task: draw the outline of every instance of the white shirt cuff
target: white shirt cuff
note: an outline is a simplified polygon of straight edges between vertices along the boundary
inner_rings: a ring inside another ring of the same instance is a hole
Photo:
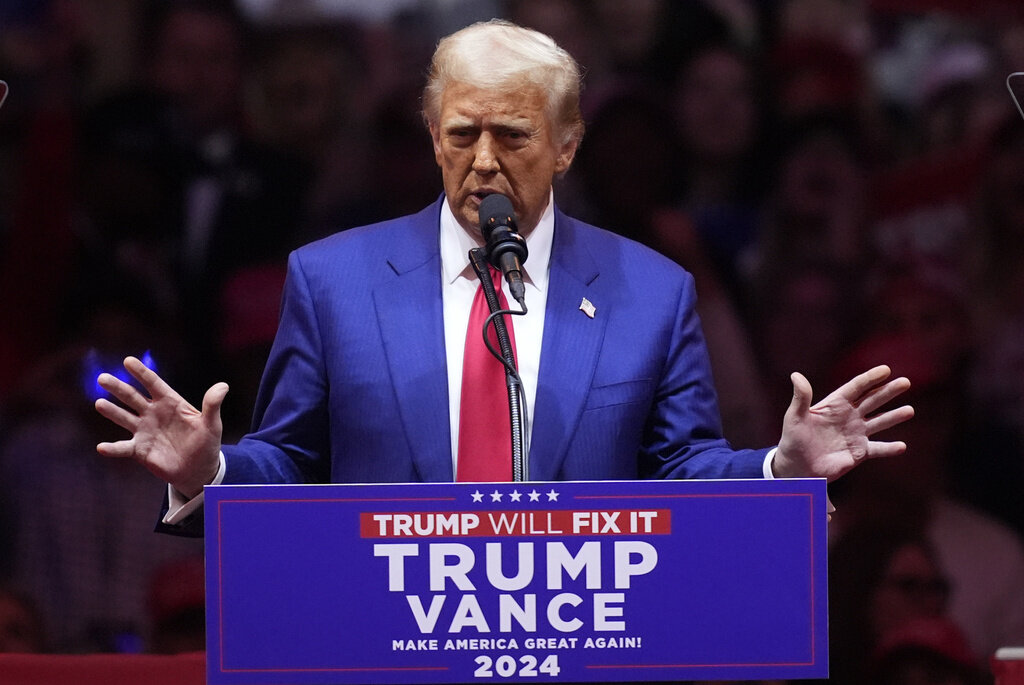
[[[188,499],[168,483],[168,510],[162,520],[163,524],[174,525],[179,524],[203,505],[204,499],[204,490],[191,499]],[[224,455],[220,451],[218,472],[210,485],[218,485],[222,483],[226,473],[226,463]]]
[[[764,460],[762,469],[764,479],[775,479],[772,469],[772,462],[776,453],[778,448],[774,447],[768,452]]]
[[[762,470],[764,479],[775,479],[772,469],[772,462],[776,453],[778,448],[776,447],[770,450],[766,455]],[[831,518],[831,514],[837,511],[827,495],[826,496],[827,513]]]

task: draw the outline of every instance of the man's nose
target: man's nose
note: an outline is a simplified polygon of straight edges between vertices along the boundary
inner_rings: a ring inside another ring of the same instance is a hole
[[[499,166],[495,148],[495,141],[489,134],[484,133],[477,141],[473,163],[473,170],[479,174],[491,174],[495,173],[499,170]]]

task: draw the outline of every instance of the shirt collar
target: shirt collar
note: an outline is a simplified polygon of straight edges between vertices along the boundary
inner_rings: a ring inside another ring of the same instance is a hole
[[[468,255],[469,250],[479,245],[458,223],[446,200],[442,204],[440,215],[440,250],[443,276],[445,284],[453,284],[460,276],[474,281],[476,277],[469,260]],[[528,259],[523,265],[524,283],[532,286],[542,292],[546,291],[549,274],[549,265],[553,241],[554,225],[553,190],[549,195],[548,203],[536,227],[526,238],[528,250]]]

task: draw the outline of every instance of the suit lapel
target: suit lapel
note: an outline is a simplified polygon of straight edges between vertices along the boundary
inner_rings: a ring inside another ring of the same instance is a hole
[[[585,403],[596,367],[608,318],[595,284],[599,274],[598,265],[586,247],[578,242],[578,233],[573,221],[556,209],[555,235],[552,250],[549,287],[530,450],[530,476],[532,480],[556,480]],[[585,297],[597,307],[593,320],[579,309]]]
[[[428,482],[453,481],[441,286],[441,270],[438,240],[439,202],[409,219],[413,230],[403,234],[403,239],[408,235],[408,241],[394,246],[387,260],[394,276],[375,288],[373,295],[386,355],[403,425],[416,469],[422,480]]]

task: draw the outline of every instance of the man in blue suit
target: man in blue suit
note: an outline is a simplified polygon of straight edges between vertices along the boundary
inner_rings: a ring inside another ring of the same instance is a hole
[[[786,476],[838,477],[865,458],[900,454],[905,445],[871,440],[869,436],[912,417],[912,408],[877,411],[910,386],[905,378],[889,380],[889,369],[881,366],[859,375],[813,407],[807,379],[794,373],[794,396],[777,449],[733,451],[723,438],[690,275],[665,258],[637,244],[565,216],[553,205],[552,179],[570,167],[584,129],[579,109],[579,71],[573,59],[546,36],[498,20],[468,27],[440,41],[424,94],[424,112],[444,182],[444,196],[418,214],[340,233],[292,253],[278,333],[265,371],[252,433],[233,446],[222,446],[219,410],[228,386],[214,384],[197,411],[134,357],[124,363],[149,396],[105,373],[99,380],[125,407],[99,399],[97,411],[132,433],[131,439],[97,445],[101,455],[135,458],[171,485],[167,526],[185,522],[201,501],[202,486],[211,483],[267,483],[451,481],[457,472],[462,358],[470,305],[477,285],[465,254],[480,243],[479,206],[483,197],[500,192],[511,200],[530,253],[525,272],[530,313],[514,322],[517,354],[531,412],[530,479],[743,478]]]

